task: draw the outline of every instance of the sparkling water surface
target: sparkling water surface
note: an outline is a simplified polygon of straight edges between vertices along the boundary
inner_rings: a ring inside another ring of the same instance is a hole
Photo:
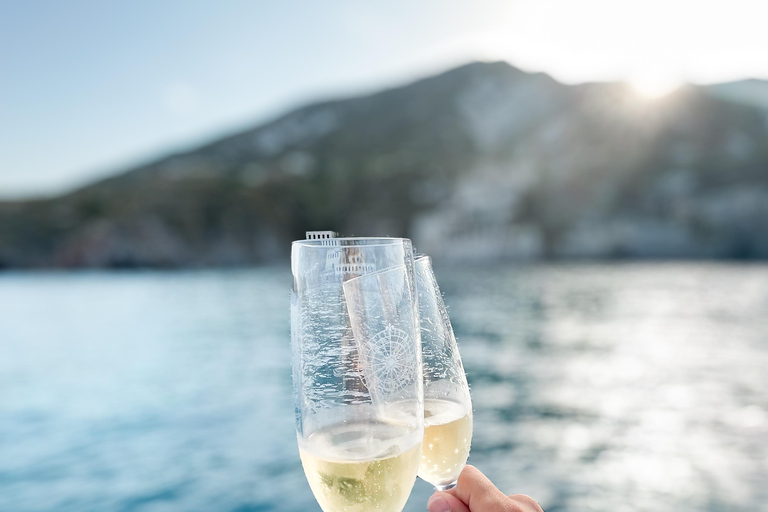
[[[456,268],[438,266],[436,272],[450,310],[471,387],[475,413],[475,432],[470,460],[508,493],[527,493],[538,499],[547,511],[768,511],[768,264],[664,263],[518,265]],[[184,512],[319,511],[301,469],[293,425],[289,336],[289,270],[281,267],[249,270],[115,273],[0,273],[0,512],[59,511]],[[431,488],[418,480],[405,511],[423,511]]]

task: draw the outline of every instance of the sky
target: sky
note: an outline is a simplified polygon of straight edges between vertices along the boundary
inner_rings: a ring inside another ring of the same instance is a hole
[[[768,79],[768,29],[768,3],[761,0],[698,1],[678,0],[409,0],[266,0],[38,1],[0,0],[0,199],[55,195],[174,151],[179,151],[269,119],[284,111],[312,101],[367,92],[413,80],[474,60],[505,60],[525,70],[546,72],[563,82],[628,81],[642,94],[660,95],[682,82],[711,83],[754,77]]]

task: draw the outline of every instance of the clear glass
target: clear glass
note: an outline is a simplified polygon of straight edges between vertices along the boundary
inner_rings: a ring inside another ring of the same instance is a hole
[[[414,484],[420,460],[423,435],[423,382],[420,332],[413,269],[413,252],[410,240],[393,238],[327,238],[294,242],[292,248],[293,289],[291,296],[291,325],[294,395],[298,441],[301,460],[311,489],[324,512],[401,512]]]
[[[466,377],[451,323],[428,256],[419,254],[415,259],[414,270],[418,296],[424,380],[425,431],[419,477],[435,486],[439,490],[446,490],[454,487],[469,455],[473,426],[472,405]]]

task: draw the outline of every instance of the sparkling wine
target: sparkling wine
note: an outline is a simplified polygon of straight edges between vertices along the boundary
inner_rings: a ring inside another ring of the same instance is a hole
[[[308,439],[300,443],[300,455],[305,473],[315,497],[324,512],[401,512],[413,487],[418,469],[421,446],[420,432],[398,425],[383,423],[352,423],[335,426],[314,432]]]
[[[468,458],[472,433],[472,417],[471,410],[460,404],[444,400],[432,399],[425,399],[425,430],[421,460],[418,475],[424,480],[436,486],[441,486],[455,483]]]

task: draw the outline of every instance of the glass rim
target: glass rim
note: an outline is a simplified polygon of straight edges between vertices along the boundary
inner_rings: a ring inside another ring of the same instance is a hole
[[[333,241],[339,242],[338,246],[345,247],[364,246],[368,247],[383,246],[402,244],[406,242],[412,243],[409,238],[397,237],[340,237],[336,238],[316,239],[306,239],[296,240],[292,242],[292,247],[299,246],[327,248],[331,246],[328,242]]]

